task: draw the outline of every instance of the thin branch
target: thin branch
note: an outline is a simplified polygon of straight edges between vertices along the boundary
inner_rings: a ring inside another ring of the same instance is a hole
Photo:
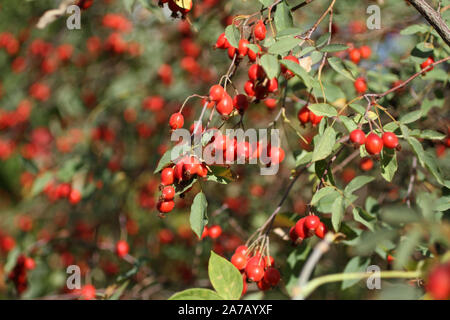
[[[443,20],[440,14],[436,11],[424,0],[408,0],[415,8],[429,23],[438,33],[441,37],[446,43],[446,44],[450,46],[450,29]]]

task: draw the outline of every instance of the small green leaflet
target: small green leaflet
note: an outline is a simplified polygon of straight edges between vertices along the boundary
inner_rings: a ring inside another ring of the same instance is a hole
[[[280,65],[278,59],[274,56],[269,54],[265,54],[260,58],[261,65],[265,71],[269,79],[273,79],[273,78],[277,77],[280,71]]]
[[[214,291],[209,289],[199,288],[192,288],[194,289],[189,289],[176,293],[169,298],[168,300],[223,300],[223,298]]]
[[[328,104],[324,103],[319,103],[315,104],[312,104],[308,106],[308,109],[314,113],[316,115],[321,116],[325,116],[330,117],[337,116],[337,110],[332,106]]]
[[[354,82],[356,80],[355,79],[351,73],[347,70],[345,68],[342,62],[342,60],[336,57],[331,57],[327,59],[329,64],[334,70],[345,77]]]
[[[357,190],[361,188],[368,183],[374,180],[374,177],[361,175],[363,176],[354,177],[346,187],[344,191],[346,194],[350,194]]]
[[[336,198],[333,204],[332,209],[332,218],[331,218],[333,229],[337,232],[339,231],[342,220],[344,215],[344,211],[343,198],[341,195],[340,197]]]
[[[321,136],[317,138],[317,144],[315,144],[312,158],[312,162],[316,162],[316,161],[324,159],[330,155],[332,153],[333,147],[336,141],[336,134],[335,130],[331,127],[328,127]],[[316,141],[316,139],[313,140]]]
[[[195,197],[191,206],[190,221],[191,228],[198,237],[200,239],[203,232],[205,226],[208,222],[207,211],[207,207],[208,205],[207,200],[203,192],[199,192]]]
[[[235,25],[233,24],[228,25],[225,30],[225,35],[227,39],[231,46],[235,47],[233,48],[238,48],[240,37],[239,31]]]
[[[337,52],[342,51],[348,49],[348,46],[343,44],[329,44],[319,50],[322,52]]]
[[[272,54],[282,54],[287,52],[299,45],[300,40],[293,37],[294,36],[288,36],[290,37],[286,37],[282,38],[269,47],[268,52]]]

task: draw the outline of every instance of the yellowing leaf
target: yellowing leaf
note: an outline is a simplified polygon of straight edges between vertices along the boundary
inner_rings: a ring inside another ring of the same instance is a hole
[[[310,72],[311,70],[312,62],[312,58],[309,56],[306,57],[299,60],[299,62],[300,66],[304,68],[307,72]]]
[[[174,0],[175,4],[179,7],[183,9],[187,9],[189,10],[191,9],[193,4],[192,1],[193,0]]]

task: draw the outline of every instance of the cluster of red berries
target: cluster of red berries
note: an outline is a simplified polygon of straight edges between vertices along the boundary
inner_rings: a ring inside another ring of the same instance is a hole
[[[75,205],[79,203],[82,199],[82,195],[80,191],[75,188],[74,189],[70,183],[58,183],[51,181],[43,188],[44,194],[48,196],[49,201],[54,202],[60,199],[67,199],[71,205]]]
[[[161,173],[161,195],[157,205],[159,212],[163,214],[172,211],[175,205],[174,201],[175,191],[174,184],[178,184],[185,183],[196,176],[205,178],[208,172],[206,165],[193,156],[184,156],[176,162],[173,166],[164,168]]]
[[[291,227],[289,234],[290,238],[295,245],[305,239],[310,237],[315,234],[319,238],[323,239],[328,231],[327,228],[323,222],[321,222],[319,217],[315,215],[307,215],[309,216],[303,217],[296,222],[295,226]]]
[[[1,33],[0,34],[0,49],[5,49],[8,54],[12,56],[13,55],[14,55],[19,51],[19,47],[20,47],[18,39],[15,38],[14,35],[8,32],[3,32]]]
[[[126,33],[131,31],[132,29],[132,24],[127,18],[120,14],[109,13],[102,17],[102,24],[103,26],[119,32],[123,32]]]
[[[212,239],[217,239],[222,233],[222,228],[218,225],[213,225],[209,227],[207,226],[205,226],[203,231],[202,234],[201,239],[204,239],[205,237],[209,237]]]
[[[440,265],[439,265],[432,269],[429,275],[428,280],[426,284],[426,290],[434,299],[439,300],[446,300],[450,299],[450,262]]]
[[[28,285],[27,272],[34,269],[36,265],[34,259],[27,257],[24,255],[20,255],[17,260],[16,264],[12,271],[9,273],[8,277],[14,284],[19,295],[23,293],[27,289]]]
[[[369,59],[371,55],[372,52],[370,47],[368,46],[363,46],[359,48],[350,48],[348,51],[349,56],[350,60],[356,64],[358,64],[359,63],[361,59]]]
[[[270,98],[266,99],[270,93],[274,93],[278,91],[278,82],[277,78],[268,79],[266,73],[261,65],[255,63],[251,65],[248,71],[248,76],[249,80],[244,84],[244,90],[249,97],[254,97],[258,100],[264,100],[265,105],[270,109],[275,108],[277,103],[276,99]]]
[[[32,106],[30,100],[25,99],[20,102],[15,110],[7,111],[9,110],[0,110],[0,130],[12,128],[20,125],[28,121],[29,117],[31,113]]]
[[[366,136],[364,132],[360,129],[354,129],[350,134],[350,141],[356,146],[360,146],[364,144],[366,151],[371,155],[376,155],[380,153],[384,147],[391,149],[395,149],[399,147],[399,143],[398,138],[393,132],[384,132],[381,139],[376,133],[371,132]]]
[[[324,116],[319,116],[315,115],[312,111],[311,112],[306,104],[305,106],[300,109],[298,113],[298,118],[302,125],[304,125],[309,122],[314,126],[318,125],[321,121],[323,117]]]
[[[235,249],[235,252],[231,258],[231,263],[242,273],[243,279],[243,290],[242,294],[245,294],[247,290],[247,282],[256,282],[258,288],[263,291],[267,290],[277,285],[280,280],[280,273],[274,266],[274,258],[270,256],[265,256],[258,252],[250,252],[244,244]]]

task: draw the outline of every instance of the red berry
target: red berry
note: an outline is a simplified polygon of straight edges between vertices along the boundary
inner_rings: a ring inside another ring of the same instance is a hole
[[[268,109],[272,109],[276,108],[277,104],[277,100],[272,98],[271,98],[264,100],[264,103]]]
[[[254,83],[250,80],[246,82],[244,86],[244,90],[249,97],[254,97],[255,95]]]
[[[233,101],[231,97],[226,93],[225,93],[222,99],[222,100],[217,104],[216,109],[220,115],[229,115],[233,110]]]
[[[223,87],[219,85],[214,85],[210,88],[209,93],[210,100],[217,102],[221,101],[225,92]]]
[[[361,94],[367,91],[367,86],[366,82],[364,78],[360,77],[359,79],[358,77],[354,83],[354,86],[356,91]]]
[[[383,143],[384,146],[388,148],[393,149],[397,147],[398,145],[398,139],[394,132],[385,132],[382,137]]]
[[[294,75],[294,73],[286,68],[282,63],[281,66],[281,71],[287,80],[293,77]],[[289,60],[294,62],[298,64],[299,64],[299,59],[292,55],[290,55],[285,57],[284,56],[283,60]]]
[[[268,266],[273,266],[275,262],[273,257],[271,256],[265,256],[264,260],[265,262],[265,266],[270,267]]]
[[[378,135],[374,133],[370,133],[366,138],[365,147],[368,153],[372,155],[375,155],[380,153],[383,147],[383,141]]]
[[[231,263],[239,270],[244,270],[247,264],[247,260],[248,260],[246,256],[238,252],[236,252],[231,258]]]
[[[271,79],[269,84],[268,91],[271,93],[273,93],[277,91],[278,89],[278,82],[277,78],[272,78],[274,79]]]
[[[295,227],[294,225],[293,228],[292,226],[289,232],[289,236],[293,243],[297,242],[298,236],[296,232]]]
[[[426,68],[435,62],[433,58],[431,57],[429,57],[420,65],[422,69],[425,69]],[[432,70],[433,68],[434,70],[434,66],[430,67],[426,72],[428,72]]]
[[[285,154],[284,150],[280,147],[271,147],[269,151],[269,154],[271,161],[272,164],[278,164],[282,162],[284,160]]]
[[[261,291],[265,291],[270,289],[271,288],[270,284],[267,283],[264,279],[263,277],[263,279],[257,282],[257,286]]]
[[[94,286],[90,284],[83,286],[81,290],[81,298],[85,300],[90,300],[95,299],[96,290]]]
[[[116,247],[116,252],[119,257],[122,258],[127,255],[129,251],[129,247],[128,243],[124,240],[121,240],[117,242]]]
[[[222,228],[218,225],[214,225],[208,229],[208,234],[210,238],[215,239],[219,237],[222,233]]]
[[[255,59],[258,57],[260,57],[262,49],[257,43],[256,45],[258,48],[258,52],[256,52],[252,51],[249,47],[248,54],[247,52],[249,60],[253,62],[257,60]]]
[[[234,57],[236,53],[236,48],[235,48],[231,46],[228,49],[227,54],[228,52],[228,57],[232,60]]]
[[[240,245],[240,246],[236,248],[235,253],[239,253],[243,255],[246,255],[248,249],[247,246],[243,245]]]
[[[366,138],[365,134],[362,130],[358,129],[354,129],[350,134],[350,141],[355,144],[359,145],[363,145],[365,142]]]
[[[182,114],[178,112],[179,113],[176,113],[172,114],[169,120],[169,124],[172,129],[175,130],[183,127],[184,123],[184,118]]]
[[[359,50],[357,49],[351,49],[349,53],[350,60],[356,64],[358,64],[359,63],[361,58],[361,54]]]
[[[304,239],[308,237],[309,237],[308,232],[308,231],[305,226],[305,218],[300,218],[302,219],[298,220],[295,226],[295,231],[299,239]]]
[[[369,171],[373,168],[374,164],[372,159],[368,157],[364,157],[366,158],[362,158],[360,162],[360,169],[364,171]]]
[[[174,172],[173,168],[166,168],[162,170],[161,177],[161,183],[165,186],[170,185],[174,183]]]
[[[280,274],[278,270],[272,267],[270,267],[265,271],[264,276],[264,281],[272,286],[276,286],[280,280]]]
[[[237,94],[233,99],[233,105],[241,114],[245,112],[245,111],[248,107],[248,100],[246,96],[242,94]]]
[[[239,42],[238,49],[239,54],[242,56],[246,56],[248,52],[248,48],[247,46],[249,43],[249,41],[245,39],[241,39]]]
[[[322,239],[323,239],[328,231],[324,223],[322,222],[320,222],[315,231],[316,236]]]
[[[72,189],[69,195],[69,201],[73,206],[81,201],[81,192],[76,189]]]
[[[262,80],[266,75],[264,70],[261,66],[257,64],[252,64],[254,65],[251,65],[248,71],[248,76],[251,81]]]
[[[259,20],[256,24],[254,28],[254,34],[255,38],[261,41],[265,39],[266,35],[266,28],[262,20]]]
[[[315,126],[320,123],[323,117],[324,116],[318,116],[314,114],[314,113],[310,111],[309,117],[310,121],[311,122],[313,126]]]
[[[264,275],[264,269],[260,266],[253,264],[249,265],[247,265],[246,269],[246,273],[249,280],[252,281],[256,282],[261,281]]]
[[[429,292],[432,297],[437,300],[446,300],[450,298],[450,262],[445,265],[441,265],[433,269],[430,274],[428,280],[426,287],[427,292]]]
[[[35,268],[36,264],[34,260],[35,259],[33,259],[29,257],[27,257],[26,259],[25,257],[24,265],[27,270],[33,270]]]
[[[307,106],[305,106],[299,110],[298,114],[298,118],[301,123],[304,124],[308,123],[310,119],[310,112]]]
[[[314,215],[310,215],[305,218],[305,227],[309,229],[314,231],[318,226],[320,224],[320,220],[318,216]]]
[[[173,210],[173,209],[175,205],[174,201],[170,200],[171,201],[162,201],[158,202],[157,206],[158,210],[162,213],[167,213]]]
[[[227,49],[229,47],[229,43],[227,39],[226,38],[225,33],[222,33],[218,38],[216,42],[215,48]]]
[[[359,50],[361,57],[361,58],[365,59],[369,59],[371,55],[372,51],[371,53],[371,48],[368,46],[367,45],[360,47]]]
[[[162,198],[166,201],[175,199],[174,198],[175,194],[175,190],[173,186],[167,186],[163,188],[162,193]]]

